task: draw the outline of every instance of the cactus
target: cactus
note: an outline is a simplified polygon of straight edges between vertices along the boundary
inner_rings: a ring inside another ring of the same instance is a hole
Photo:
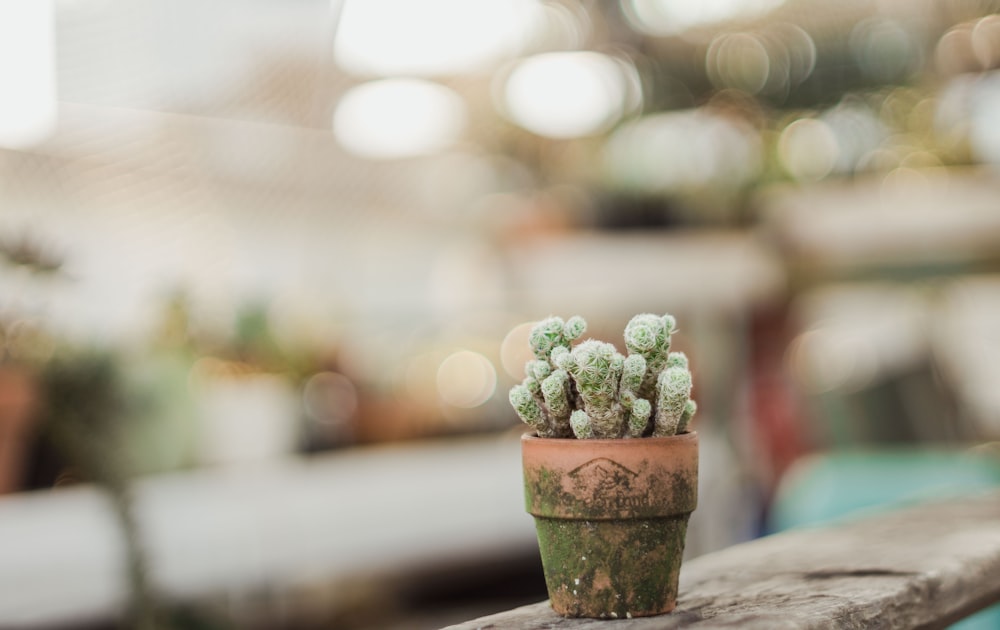
[[[692,399],[688,399],[686,404],[676,431],[678,434],[686,432],[688,425],[697,411],[697,403]]]
[[[593,435],[598,438],[617,438],[621,436],[624,419],[624,409],[618,397],[621,376],[625,358],[611,344],[594,340],[587,340],[576,346],[562,363],[565,369],[574,379],[583,407],[583,411],[587,414]]]
[[[587,325],[584,319],[579,316],[573,316],[565,323],[563,337],[567,347],[573,341],[575,341],[581,337],[586,330]]]
[[[668,360],[671,337],[676,325],[675,320],[671,315],[658,316],[651,314],[641,314],[633,317],[626,326],[625,333],[625,344],[629,353],[642,355],[645,359],[647,368],[639,390],[640,395],[644,398],[653,399],[658,376],[665,366]]]
[[[692,386],[691,374],[687,369],[680,367],[669,367],[660,373],[657,382],[657,410],[654,419],[654,436],[666,436],[673,435],[677,432]]]
[[[537,402],[528,386],[523,384],[513,386],[509,393],[509,401],[522,421],[534,429],[541,437],[550,437],[547,419],[543,410]]]
[[[666,365],[668,368],[673,367],[680,367],[684,369],[689,369],[688,358],[683,352],[669,352]]]
[[[652,409],[652,405],[648,400],[640,398],[634,401],[632,410],[629,416],[626,436],[630,437],[643,437],[647,432]]]
[[[573,434],[579,439],[589,439],[595,437],[589,417],[584,410],[576,410],[571,414],[570,421]]]
[[[550,374],[541,384],[541,393],[545,404],[550,414],[550,431],[555,435],[561,437],[568,437],[572,432],[570,424],[570,416],[573,409],[571,405],[571,396],[569,386],[569,375],[565,370],[557,369]]]
[[[646,431],[651,411],[651,406],[648,400],[639,397],[639,390],[646,371],[646,360],[641,354],[630,354],[624,361],[622,376],[620,384],[619,398],[627,414],[626,422],[627,426],[626,434],[630,437],[642,437]]]
[[[552,371],[552,367],[547,360],[538,360],[534,361],[529,361],[526,365],[526,375],[535,380],[540,382],[550,375]]]
[[[609,439],[672,435],[685,432],[698,407],[690,397],[692,383],[687,358],[682,352],[670,352],[671,335],[676,329],[675,319],[670,315],[641,314],[632,318],[625,330],[625,344],[629,356],[621,355],[612,344],[590,339],[572,345],[586,330],[586,322],[577,315],[565,321],[558,317],[545,318],[532,328],[528,339],[535,358],[527,363],[525,380],[510,390],[510,401],[519,417],[542,437],[565,437]]]
[[[569,348],[570,344],[581,336],[586,331],[586,321],[581,317],[575,316],[564,322],[560,317],[549,317],[535,325],[529,333],[529,342],[537,360],[548,362],[554,349],[558,347]]]

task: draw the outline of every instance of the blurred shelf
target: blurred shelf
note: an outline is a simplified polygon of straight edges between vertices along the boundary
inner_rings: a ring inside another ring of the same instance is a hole
[[[499,437],[463,439],[365,449],[309,459],[290,460],[255,468],[203,470],[144,479],[136,485],[136,510],[151,567],[151,579],[158,592],[168,600],[181,601],[216,595],[409,571],[479,558],[522,556],[536,547],[533,524],[523,509],[518,439],[512,433]],[[8,496],[0,504],[0,627],[38,627],[112,618],[126,602],[123,542],[107,496],[92,486]]]
[[[781,244],[793,267],[820,275],[855,275],[872,271],[910,270],[918,273],[939,270],[966,270],[1000,262],[1000,213],[996,213],[996,200],[1000,190],[1000,179],[988,170],[940,168],[908,170],[897,176],[863,176],[849,180],[833,180],[804,187],[785,185],[766,190],[760,197],[766,230]]]
[[[529,239],[509,248],[513,303],[519,304],[528,312],[541,312],[558,306],[560,311],[629,316],[634,313],[654,310],[675,312],[714,310],[738,312],[783,293],[785,286],[785,271],[779,258],[752,234],[736,231],[676,231],[659,233],[603,234],[587,233],[545,238]]]

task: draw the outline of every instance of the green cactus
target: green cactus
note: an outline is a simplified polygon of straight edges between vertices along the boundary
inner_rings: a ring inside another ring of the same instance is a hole
[[[638,391],[640,387],[646,371],[646,362],[644,356],[637,354],[630,354],[624,361],[620,389],[623,399],[629,394],[632,399],[639,397]]]
[[[687,369],[679,367],[669,367],[659,374],[657,385],[657,408],[654,420],[653,436],[668,436],[676,434],[692,387],[691,373]]]
[[[541,384],[541,394],[550,415],[549,427],[552,433],[561,437],[568,437],[572,432],[570,425],[570,417],[572,410],[569,384],[570,380],[569,375],[565,370],[557,369],[550,374]]]
[[[614,438],[621,437],[624,423],[624,409],[618,397],[620,380],[625,359],[612,344],[588,339],[576,346],[562,361],[562,367],[573,377],[585,411],[590,420],[593,436],[599,438]]]
[[[698,407],[690,397],[692,385],[687,357],[683,353],[669,351],[676,322],[671,315],[642,314],[632,318],[625,330],[625,344],[630,354],[623,357],[612,344],[594,340],[586,340],[571,346],[586,330],[586,322],[576,315],[565,322],[557,317],[546,318],[533,327],[529,340],[535,359],[527,363],[525,380],[511,389],[510,400],[518,416],[542,437],[592,439],[642,438],[649,435],[667,436],[685,432]]]
[[[688,357],[682,352],[669,352],[666,365],[668,368],[673,367],[680,367],[684,369],[689,369]]]
[[[570,352],[569,347],[557,346],[552,351],[550,357],[550,363],[557,369],[564,369],[563,366]]]
[[[561,318],[557,317],[549,317],[537,323],[531,330],[529,336],[529,343],[533,352],[538,360],[543,361],[547,360],[553,348],[562,343],[564,328],[565,324]]]
[[[686,432],[691,420],[697,411],[697,403],[692,399],[687,399],[684,410],[677,428],[676,433],[679,434]]]
[[[633,438],[643,437],[647,432],[652,409],[652,405],[648,400],[640,398],[634,401],[628,420],[628,425],[626,435]]]
[[[529,333],[529,343],[536,357],[540,361],[549,362],[552,351],[558,347],[569,348],[570,344],[581,336],[585,332],[587,324],[581,316],[574,316],[565,322],[560,318],[552,316],[538,322]]]
[[[587,326],[586,322],[581,316],[574,316],[567,320],[564,329],[564,340],[566,343],[566,347],[568,347],[570,343],[580,338],[586,330]]]
[[[639,389],[639,393],[641,397],[653,400],[658,376],[667,363],[671,341],[671,335],[676,327],[675,319],[670,315],[659,316],[652,314],[641,314],[633,317],[626,326],[624,337],[626,347],[629,353],[642,355],[646,361],[646,371]]]
[[[540,437],[550,437],[549,423],[543,410],[536,400],[529,387],[523,384],[513,386],[509,393],[509,400],[521,420],[535,430]]]
[[[570,422],[572,431],[576,438],[581,439],[591,439],[595,437],[590,419],[584,410],[576,410],[571,413]]]
[[[531,378],[540,382],[550,375],[552,371],[552,367],[547,360],[537,360],[533,361],[529,361],[526,365],[526,375]]]
[[[619,398],[626,412],[627,436],[632,437],[641,437],[646,431],[650,415],[651,406],[648,400],[639,397],[639,390],[646,371],[646,360],[641,354],[630,354],[625,358],[620,385]]]

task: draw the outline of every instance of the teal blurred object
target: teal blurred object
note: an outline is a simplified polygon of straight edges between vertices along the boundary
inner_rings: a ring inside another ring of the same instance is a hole
[[[771,533],[802,526],[815,525],[857,517],[928,499],[971,494],[1000,486],[1000,459],[966,452],[915,450],[879,450],[856,452],[842,452],[808,456],[795,463],[783,477],[776,493],[768,524]],[[980,612],[952,626],[953,630],[1000,630],[1000,604]]]

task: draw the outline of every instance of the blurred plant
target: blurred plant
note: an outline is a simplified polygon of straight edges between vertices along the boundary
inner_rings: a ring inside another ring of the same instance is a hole
[[[615,439],[624,437],[669,436],[685,432],[698,407],[690,397],[692,381],[686,356],[679,352],[670,352],[670,339],[676,325],[674,317],[642,314],[634,317],[625,328],[625,340],[628,356],[621,355],[612,344],[590,339],[571,347],[571,343],[582,335],[586,327],[584,320],[577,316],[565,322],[557,317],[550,317],[533,326],[528,340],[537,359],[527,362],[525,380],[510,390],[510,401],[519,417],[541,437]]]
[[[71,464],[72,469],[63,473],[61,480],[82,479],[92,481],[104,487],[112,500],[112,507],[124,535],[128,580],[131,591],[129,608],[125,624],[128,628],[146,629],[161,628],[146,568],[147,564],[134,512],[131,485],[134,467],[129,463],[122,432],[125,419],[135,411],[125,395],[115,361],[110,355],[94,353],[75,356],[59,356],[48,362],[41,371],[42,429]]]
[[[63,265],[62,259],[51,250],[29,235],[23,235],[19,237],[9,237],[0,239],[0,257],[12,266],[25,268],[39,274],[54,274],[60,271]]]

